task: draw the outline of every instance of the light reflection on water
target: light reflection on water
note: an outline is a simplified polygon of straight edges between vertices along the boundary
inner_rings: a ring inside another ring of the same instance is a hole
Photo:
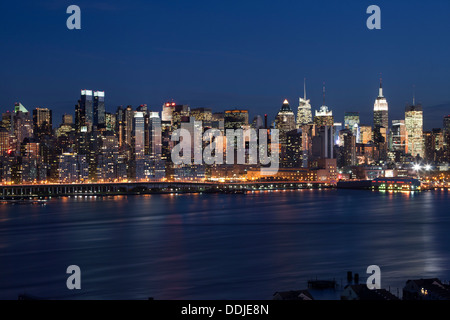
[[[245,195],[198,194],[194,195],[165,195],[54,199],[45,206],[0,206],[0,299],[17,299],[17,294],[25,292],[39,296],[60,299],[145,299],[151,296],[157,299],[270,299],[275,291],[306,289],[308,278],[333,279],[345,285],[346,271],[359,272],[362,283],[366,278],[365,269],[374,263],[382,268],[382,287],[400,290],[409,278],[438,277],[444,280],[450,279],[448,192],[394,193],[336,190],[303,190],[267,193],[257,192]],[[73,264],[79,265],[82,272],[82,290],[75,292],[66,289],[66,267]]]

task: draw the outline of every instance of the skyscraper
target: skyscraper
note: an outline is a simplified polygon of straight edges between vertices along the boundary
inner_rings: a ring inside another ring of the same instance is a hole
[[[93,124],[94,119],[93,102],[93,95],[92,90],[81,90],[81,97],[76,107],[75,114],[75,125],[77,132],[91,132]]]
[[[161,117],[162,121],[167,122],[172,122],[172,116],[176,103],[174,102],[166,102],[162,107]]]
[[[287,133],[291,131],[296,129],[295,117],[294,113],[290,107],[288,101],[285,99],[275,119],[275,128],[279,130],[280,157],[280,161],[282,164],[284,167],[287,159],[286,157],[287,151]]]
[[[151,159],[161,160],[162,147],[162,143],[161,120],[158,113],[156,112],[150,112],[149,132],[150,140],[150,145],[149,152]]]
[[[373,116],[374,128],[378,126],[378,127],[382,127],[386,128],[387,131],[388,129],[388,104],[386,99],[383,94],[382,81],[380,78],[380,83],[379,94],[375,101],[374,106],[374,112]]]
[[[93,125],[98,129],[105,129],[106,125],[106,121],[105,100],[105,92],[103,91],[94,91],[94,97],[93,110],[94,114],[93,121]]]
[[[224,116],[224,121],[225,129],[240,129],[244,126],[248,125],[248,118],[249,120],[248,110],[239,110],[236,109],[232,110],[226,110]]]
[[[280,144],[281,142],[281,136],[283,133],[285,134],[290,131],[296,129],[295,117],[294,113],[290,107],[288,101],[286,100],[285,99],[275,119],[275,125],[276,129],[280,130]]]
[[[359,131],[360,119],[359,112],[345,112],[344,118],[344,122],[345,128],[346,128],[352,131],[353,135],[358,143],[360,140],[360,129]]]
[[[144,154],[145,140],[145,130],[144,113],[142,112],[135,112],[134,117],[134,130],[133,134],[134,140],[134,146],[135,156],[136,160],[141,159],[143,159]]]
[[[418,155],[422,158],[424,157],[423,129],[423,110],[421,105],[412,105],[405,108],[405,123],[407,135],[407,148],[406,153],[408,153],[415,157]]]
[[[406,147],[406,143],[407,139],[406,132],[405,121],[403,120],[392,120],[391,134],[392,136],[392,144],[389,148],[394,151],[399,151],[403,153],[405,153]]]
[[[304,96],[303,98],[299,97],[299,103],[297,115],[297,128],[299,128],[303,125],[312,123],[312,114],[310,100],[306,100],[306,78],[304,81]]]
[[[20,145],[25,138],[33,138],[33,131],[32,120],[28,111],[21,103],[15,103],[15,110],[13,118],[14,126],[14,134],[17,140],[17,149],[20,149]]]
[[[338,158],[337,156],[338,167],[352,166],[356,164],[356,138],[350,129],[342,129],[340,133],[342,145],[339,149]]]
[[[360,125],[360,143],[367,144],[373,139],[372,134],[373,131],[371,126],[362,125],[361,127]]]
[[[332,111],[325,105],[325,85],[324,83],[323,90],[323,105],[321,106],[319,111],[315,110],[314,124],[318,127],[326,126],[333,127],[334,125],[334,119]]]
[[[129,146],[133,145],[132,144],[132,140],[133,124],[134,112],[132,106],[128,105],[126,109],[124,110],[123,119],[123,143],[127,144]]]
[[[45,135],[51,136],[52,132],[52,111],[47,108],[37,108],[33,110],[33,120],[34,132],[35,136],[39,138]]]
[[[450,115],[448,115],[444,117],[443,122],[443,129],[444,143],[444,147],[446,160],[449,164],[450,162]]]
[[[315,110],[314,124],[319,127],[324,126],[331,126],[331,128],[334,124],[334,119],[332,111],[328,109],[328,107],[324,105],[325,106],[321,106],[319,111]]]

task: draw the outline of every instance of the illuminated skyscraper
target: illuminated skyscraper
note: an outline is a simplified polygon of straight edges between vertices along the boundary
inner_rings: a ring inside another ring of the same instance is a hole
[[[373,139],[372,134],[373,136],[372,131],[373,131],[371,126],[360,126],[360,143],[367,144]]]
[[[410,106],[407,106],[405,110],[405,124],[407,135],[407,148],[406,153],[408,153],[415,157],[418,155],[422,158],[424,157],[424,152],[423,129],[423,110],[421,105],[414,105]]]
[[[14,131],[14,123],[13,116],[14,114],[8,111],[2,114],[2,121],[1,126],[6,129],[6,130],[12,134]]]
[[[196,121],[202,121],[204,126],[210,123],[212,119],[212,110],[209,108],[196,108],[190,110],[190,116],[194,117]]]
[[[172,115],[172,129],[175,130],[181,127],[181,123],[184,122],[189,122],[190,116],[190,107],[187,105],[176,105],[173,110]]]
[[[149,137],[150,135],[150,144],[149,153],[152,159],[161,159],[162,145],[162,135],[161,120],[158,113],[156,112],[150,112],[149,133],[150,131]]]
[[[344,122],[345,128],[351,130],[358,143],[360,140],[360,129],[359,131],[360,119],[359,112],[345,112],[344,118]]]
[[[94,113],[93,118],[93,125],[98,129],[105,129],[106,125],[106,121],[105,102],[105,92],[103,91],[94,91],[93,112]]]
[[[132,107],[133,106],[128,105],[126,109],[124,110],[123,115],[123,143],[128,144],[126,145],[131,146],[132,144],[133,121],[134,115],[134,111]]]
[[[69,114],[64,114],[62,117],[62,122],[60,126],[55,130],[56,132],[56,136],[58,137],[62,136],[66,136],[72,132],[74,131],[73,116]]]
[[[406,147],[406,143],[407,139],[406,132],[405,121],[403,120],[392,120],[391,134],[392,136],[392,144],[390,149],[394,151],[399,151],[403,153],[405,153]]]
[[[411,106],[407,106],[405,110],[405,122],[407,137],[407,148],[406,153],[408,153],[415,157],[418,155],[422,158],[424,157],[423,132],[423,110],[421,105],[413,105]]]
[[[279,130],[280,130],[280,143],[282,143],[281,140],[281,136],[292,130],[296,129],[295,117],[294,113],[290,107],[288,101],[284,100],[280,110],[277,115],[275,119],[275,128]]]
[[[114,131],[116,126],[116,115],[111,113],[106,113],[105,116],[105,121],[106,131]]]
[[[324,105],[325,106],[321,106],[319,111],[315,110],[314,124],[319,127],[324,126],[334,127],[334,119],[332,111],[328,109],[328,107]]]
[[[172,116],[176,103],[174,102],[166,102],[162,107],[161,120],[165,122],[172,122]]]
[[[32,120],[30,115],[27,109],[20,103],[15,103],[15,110],[13,118],[14,124],[14,134],[17,140],[17,149],[20,149],[20,145],[25,138],[33,138],[33,129]]]
[[[133,134],[134,138],[134,146],[135,156],[136,160],[141,159],[142,159],[144,155],[145,139],[145,127],[144,116],[143,112],[135,112],[134,117],[134,130]]]
[[[280,161],[282,166],[287,166],[288,159],[287,158],[287,133],[291,131],[296,129],[295,117],[294,113],[291,109],[287,100],[284,100],[280,110],[277,115],[275,119],[275,128],[279,130],[280,157]]]
[[[444,117],[443,122],[443,138],[446,162],[450,163],[450,115],[448,115]]]
[[[337,160],[338,164],[338,167],[343,167],[356,165],[356,138],[350,129],[344,129],[340,131],[340,135],[342,143],[342,147],[339,147]]]
[[[134,129],[133,133],[134,141],[134,148],[135,170],[135,175],[137,182],[145,177],[145,156],[144,158],[145,152],[145,121],[143,112],[137,111],[134,115]]]
[[[310,100],[306,100],[306,79],[304,82],[304,96],[303,98],[299,97],[299,103],[297,115],[297,128],[299,128],[303,125],[312,123],[312,114]]]
[[[91,132],[94,120],[93,98],[93,94],[92,90],[81,90],[81,97],[76,107],[75,114],[75,126],[77,132]]]
[[[248,111],[249,110],[239,110],[236,109],[232,110],[226,110],[224,116],[224,121],[225,129],[240,129],[244,126],[248,125],[249,118]]]
[[[389,126],[388,119],[388,104],[386,99],[383,94],[382,82],[380,78],[380,83],[379,94],[375,101],[374,106],[374,112],[373,116],[374,128],[378,126],[379,127],[384,127],[387,131]]]
[[[334,125],[334,119],[332,111],[325,105],[325,85],[324,83],[323,90],[323,105],[321,106],[319,111],[315,110],[314,124],[319,128],[324,126],[333,127]]]
[[[33,110],[33,119],[34,133],[36,137],[41,137],[45,135],[51,136],[52,134],[52,111],[47,108],[37,108]]]

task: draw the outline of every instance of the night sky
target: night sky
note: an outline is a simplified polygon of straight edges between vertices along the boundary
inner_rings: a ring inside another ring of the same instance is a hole
[[[416,101],[424,106],[425,129],[442,126],[442,118],[450,112],[450,1],[257,1],[199,1],[195,0],[127,1],[1,1],[0,8],[0,37],[1,51],[0,112],[13,109],[14,102],[20,101],[30,110],[36,107],[47,107],[54,110],[54,122],[57,126],[63,113],[73,113],[81,89],[105,90],[107,112],[115,112],[117,106],[148,104],[151,110],[160,111],[163,103],[169,99],[192,107],[209,107],[216,111],[232,108],[247,108],[250,112],[250,120],[257,114],[268,113],[272,120],[286,97],[296,113],[299,96],[303,96],[303,79],[307,77],[307,94],[315,111],[322,103],[322,83],[326,82],[326,104],[333,110],[336,121],[343,122],[344,111],[360,111],[361,123],[371,125],[373,104],[378,92],[379,78],[382,73],[385,94],[390,108],[390,120],[404,118],[404,106],[411,103],[415,84]],[[381,30],[368,30],[366,8],[373,3],[381,7]],[[81,30],[68,30],[66,7],[76,3],[81,9]]]

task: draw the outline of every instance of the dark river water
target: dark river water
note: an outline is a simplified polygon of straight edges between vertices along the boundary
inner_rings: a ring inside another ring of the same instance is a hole
[[[46,205],[0,205],[0,299],[15,299],[22,293],[53,299],[181,299],[271,299],[275,291],[306,289],[308,279],[335,279],[339,285],[346,285],[347,270],[359,274],[361,283],[367,280],[366,268],[370,265],[378,265],[381,269],[381,286],[401,295],[401,290],[408,279],[437,277],[444,281],[450,280],[450,199],[448,191],[433,191],[418,193],[384,193],[348,190],[300,190],[295,191],[261,192],[246,194],[201,194],[63,198],[50,200]],[[68,290],[66,268],[75,264],[81,268],[81,290]],[[339,296],[339,292],[316,292],[314,297],[332,299]]]

